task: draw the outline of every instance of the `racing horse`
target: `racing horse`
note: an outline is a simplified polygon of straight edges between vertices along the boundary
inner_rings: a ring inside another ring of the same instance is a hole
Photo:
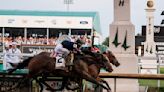
[[[105,84],[106,84],[106,85],[110,90],[110,88],[107,82],[99,77],[98,75],[99,75],[101,67],[100,68],[101,64],[99,65],[93,64],[88,67],[88,68],[90,75],[96,79],[96,80]],[[117,67],[120,65],[120,64],[115,56],[111,51],[107,50],[106,52],[103,52],[103,56],[104,54],[106,58],[109,59],[110,63],[111,63]],[[98,54],[100,53],[86,52],[84,53],[95,57],[96,57],[97,53]],[[96,89],[98,87],[97,85]]]
[[[25,67],[26,67],[30,70],[29,71],[28,77],[32,78],[36,78],[39,75],[45,73],[57,74],[63,76],[70,77],[74,77],[71,75],[77,75],[78,78],[85,79],[91,82],[101,86],[106,89],[109,90],[109,89],[96,80],[95,79],[95,78],[90,75],[89,72],[88,68],[89,66],[94,64],[99,65],[104,65],[99,67],[103,68],[106,68],[107,71],[112,72],[112,68],[110,64],[106,58],[101,54],[100,54],[98,59],[96,56],[96,58],[92,56],[88,57],[87,55],[75,55],[74,60],[74,64],[73,68],[70,75],[70,73],[63,72],[65,71],[60,72],[56,71],[55,66],[55,60],[53,58],[49,57],[49,53],[45,52],[43,52],[33,57],[31,57],[26,60],[22,63],[18,65],[15,69],[11,70],[10,73],[16,70],[17,69],[21,69]]]
[[[102,54],[106,55],[110,62],[117,67],[121,65],[120,64],[115,56],[111,51],[108,50]]]

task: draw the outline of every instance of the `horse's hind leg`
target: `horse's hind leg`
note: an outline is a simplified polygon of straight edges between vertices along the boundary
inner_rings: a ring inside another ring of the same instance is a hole
[[[83,81],[84,80],[80,79],[79,85],[80,89],[79,87],[79,92],[83,92]]]
[[[39,84],[40,88],[40,92],[43,92],[43,86],[41,82],[36,78],[33,79]]]
[[[95,88],[95,91],[93,92],[103,92],[103,88],[101,86],[97,85]]]
[[[95,88],[95,92],[103,92],[102,86],[101,88],[98,84]],[[101,79],[100,78],[100,82],[104,83],[107,87],[110,91],[111,90],[110,86],[108,84],[105,80]]]
[[[63,90],[67,84],[68,79],[69,78],[63,77],[62,86],[57,90]]]
[[[43,87],[42,83],[38,82],[40,87],[40,92],[43,92]]]

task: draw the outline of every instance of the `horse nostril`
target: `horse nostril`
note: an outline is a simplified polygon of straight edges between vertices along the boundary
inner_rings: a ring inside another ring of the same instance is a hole
[[[118,67],[120,64],[117,60],[113,60],[115,66]]]
[[[116,67],[120,66],[120,63],[118,63],[117,62]]]
[[[114,71],[113,70],[112,68],[110,72]]]
[[[106,70],[109,72],[112,72],[114,70],[110,68],[111,69]]]

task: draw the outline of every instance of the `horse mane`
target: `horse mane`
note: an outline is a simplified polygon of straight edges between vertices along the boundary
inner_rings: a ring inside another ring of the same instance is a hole
[[[83,58],[84,62],[88,64],[88,65],[97,64],[101,64],[102,62],[98,59],[100,59],[99,56],[103,54],[100,53],[92,52],[88,50],[83,50],[85,51],[82,51],[84,57]],[[100,61],[100,62],[99,63],[99,61]]]
[[[82,54],[83,53],[87,55],[95,56],[95,53],[90,51],[91,50],[82,50]]]
[[[97,57],[100,55],[103,55],[100,53],[98,53],[87,50],[83,51],[82,51],[85,55],[89,55],[96,58]]]

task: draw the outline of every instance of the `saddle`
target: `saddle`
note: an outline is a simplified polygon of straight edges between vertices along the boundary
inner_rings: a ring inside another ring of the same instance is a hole
[[[56,69],[63,70],[67,72],[71,71],[72,69],[74,58],[74,54],[72,51],[68,56],[64,57],[61,56],[51,57],[54,58],[56,62],[55,63]]]

